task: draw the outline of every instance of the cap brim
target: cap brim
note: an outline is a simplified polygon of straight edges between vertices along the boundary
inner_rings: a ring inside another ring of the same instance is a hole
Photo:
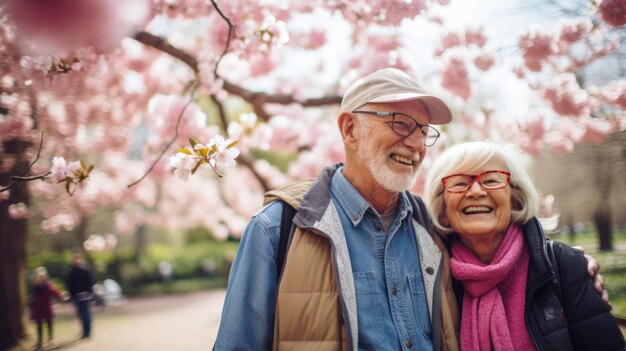
[[[389,94],[378,97],[369,101],[371,103],[382,103],[399,102],[415,100],[423,102],[427,109],[431,125],[432,124],[437,124],[437,125],[450,123],[453,119],[451,110],[445,102],[437,97],[429,94],[407,93],[397,93],[395,94]]]

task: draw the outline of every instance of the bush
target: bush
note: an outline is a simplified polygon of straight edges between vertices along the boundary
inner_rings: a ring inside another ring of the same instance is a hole
[[[92,269],[97,282],[109,278],[116,280],[122,287],[124,293],[130,292],[147,293],[161,293],[165,291],[159,287],[164,283],[159,271],[159,262],[168,262],[172,269],[172,282],[168,283],[170,292],[182,292],[186,289],[194,290],[206,288],[225,287],[229,262],[238,245],[237,242],[204,241],[185,246],[175,246],[158,243],[149,244],[143,254],[138,255],[130,248],[123,248],[112,251],[89,253],[93,264]],[[46,266],[52,278],[63,279],[69,268],[71,253],[69,251],[62,253],[44,252],[28,257],[28,269],[32,270],[38,266]]]

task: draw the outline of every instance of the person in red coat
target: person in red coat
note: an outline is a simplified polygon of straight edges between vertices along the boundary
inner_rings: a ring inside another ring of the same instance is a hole
[[[60,300],[66,300],[65,296],[55,287],[53,283],[49,281],[48,273],[45,267],[36,268],[31,292],[30,311],[30,319],[36,323],[37,327],[37,333],[38,337],[37,342],[37,347],[41,349],[43,338],[43,326],[44,320],[48,328],[48,340],[50,344],[52,344],[53,336],[53,318],[52,299],[56,298]]]

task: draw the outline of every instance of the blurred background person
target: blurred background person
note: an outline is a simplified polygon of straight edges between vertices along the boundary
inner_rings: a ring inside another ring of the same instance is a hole
[[[93,287],[94,283],[92,274],[88,267],[83,262],[81,252],[74,252],[72,255],[72,266],[66,278],[66,287],[70,294],[76,308],[76,312],[81,322],[82,328],[82,334],[81,338],[88,338],[91,334],[91,318],[90,303],[93,297]]]
[[[62,294],[53,283],[49,280],[49,276],[45,267],[37,267],[34,272],[33,285],[31,291],[31,299],[29,304],[30,310],[30,319],[36,323],[37,331],[37,348],[40,349],[43,343],[43,323],[47,324],[48,332],[48,342],[49,346],[53,346],[53,321],[54,315],[52,305],[53,297],[62,300],[67,300],[66,294]]]
[[[461,306],[461,350],[624,350],[624,338],[609,308],[595,290],[587,274],[587,266],[583,254],[562,243],[547,241],[537,216],[539,205],[538,194],[532,181],[511,149],[487,142],[470,142],[456,145],[446,150],[436,159],[428,173],[425,188],[425,199],[437,231],[447,238],[451,257],[450,264],[457,300]]]

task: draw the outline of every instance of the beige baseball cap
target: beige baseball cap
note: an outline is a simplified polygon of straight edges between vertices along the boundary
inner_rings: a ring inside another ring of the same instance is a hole
[[[452,112],[446,103],[439,98],[426,92],[416,81],[400,70],[393,68],[386,68],[377,71],[352,83],[345,93],[341,105],[341,112],[349,111],[353,111],[368,103],[383,103],[407,101],[414,100],[423,102],[427,109],[430,119],[430,124],[446,124],[452,121]]]

